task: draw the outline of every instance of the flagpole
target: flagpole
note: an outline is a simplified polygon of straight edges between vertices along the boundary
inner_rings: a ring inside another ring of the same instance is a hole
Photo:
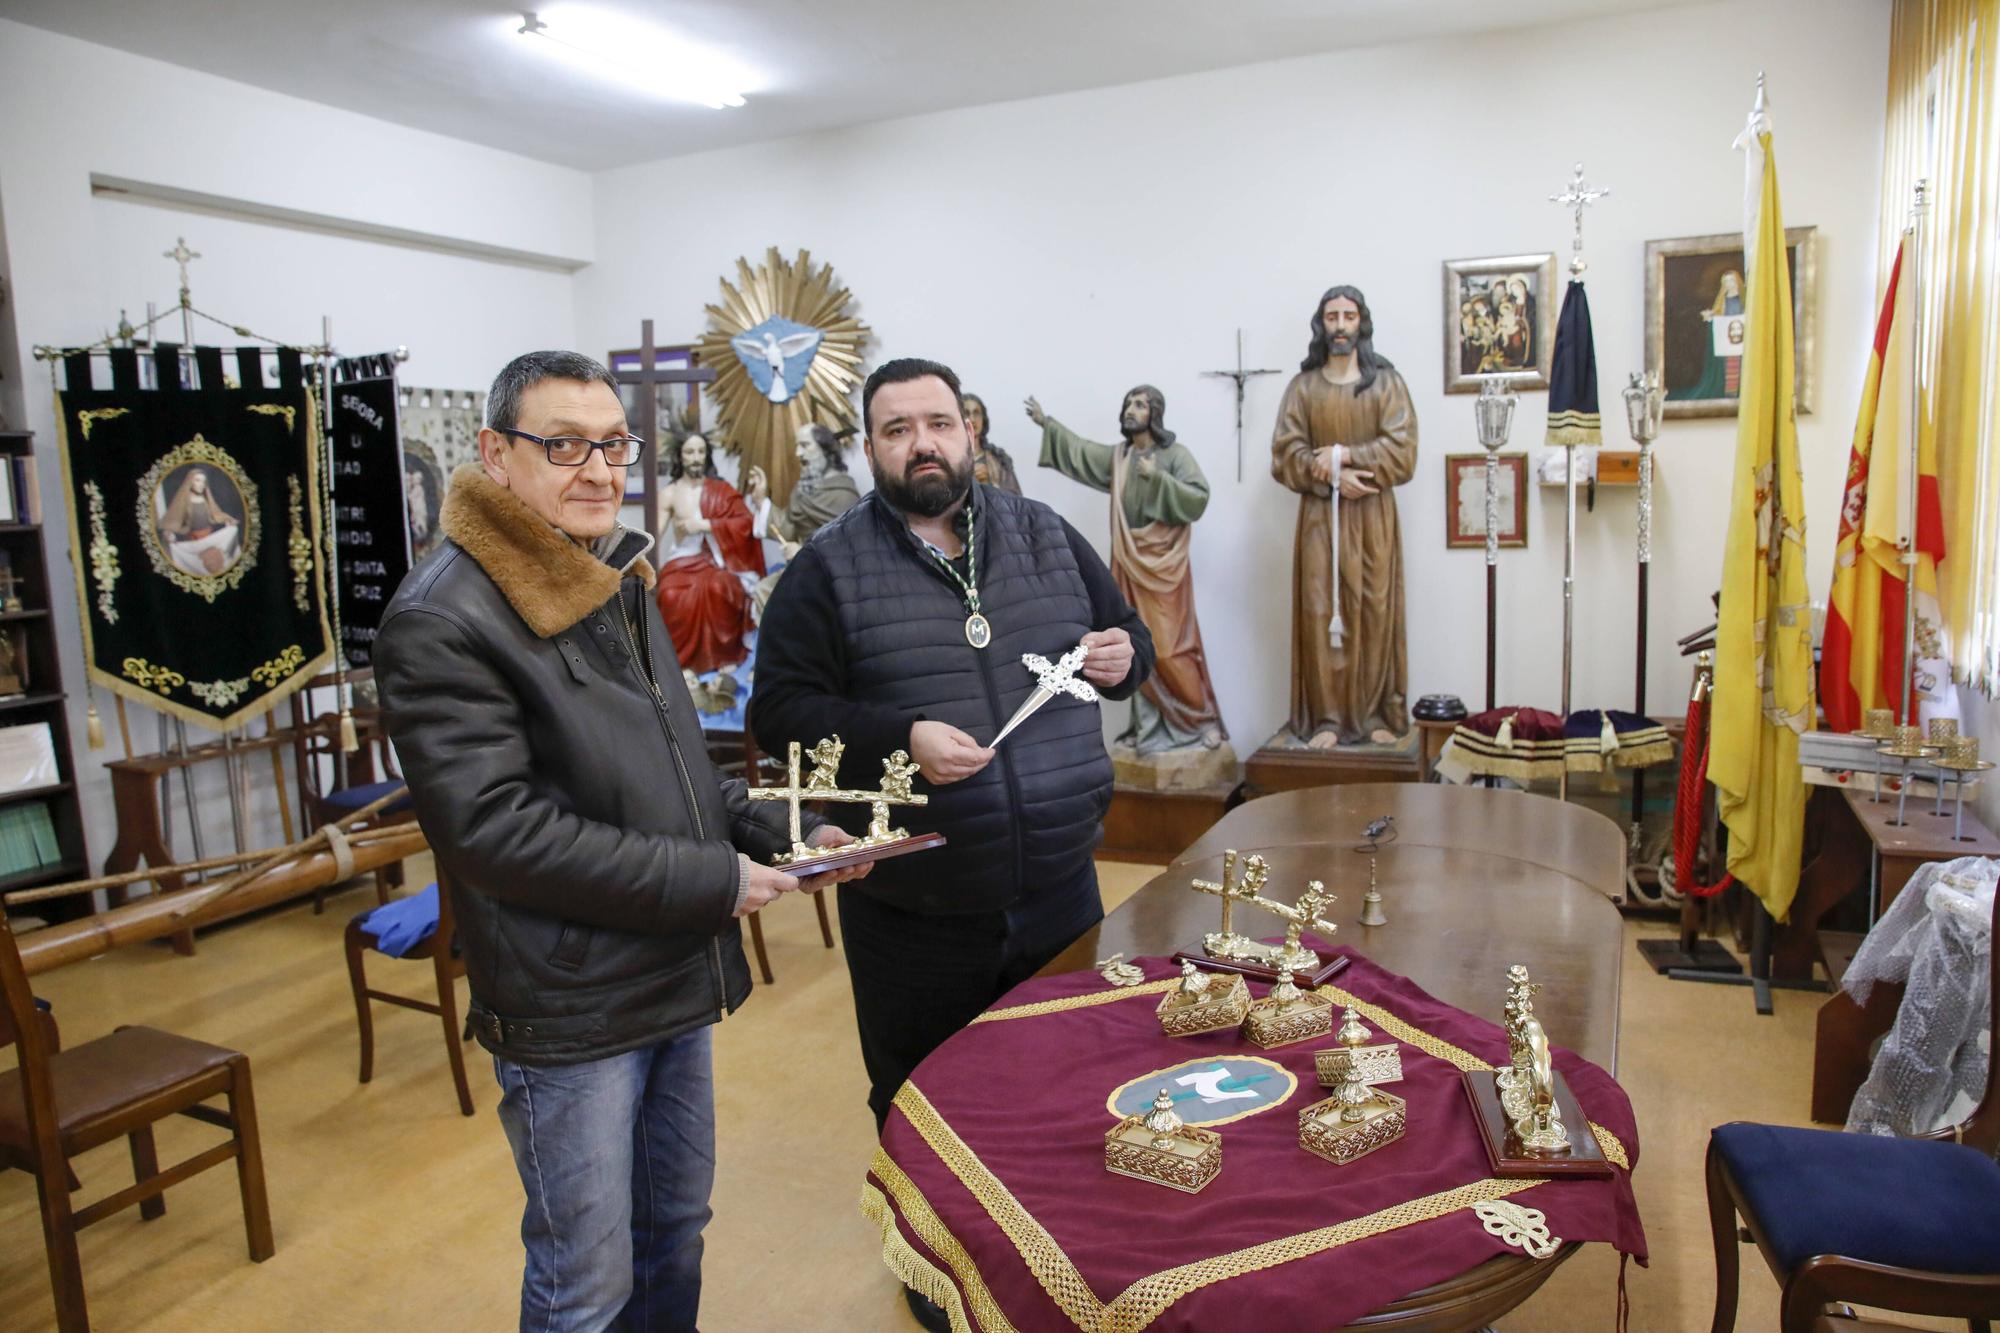
[[[1910,265],[1903,278],[1911,282],[1911,412],[1909,485],[1903,487],[1904,523],[1900,538],[1900,560],[1904,576],[1904,617],[1900,720],[1903,725],[1915,725],[1914,702],[1918,544],[1918,479],[1921,475],[1922,382],[1924,310],[1922,280],[1923,220],[1928,208],[1926,179],[1916,181],[1908,235]]]

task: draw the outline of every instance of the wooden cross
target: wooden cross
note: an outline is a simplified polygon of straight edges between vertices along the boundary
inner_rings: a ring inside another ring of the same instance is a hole
[[[1584,210],[1598,199],[1609,196],[1610,189],[1586,186],[1582,162],[1576,162],[1573,167],[1572,178],[1564,192],[1549,197],[1550,201],[1572,209],[1574,221],[1573,256],[1569,267],[1572,275],[1581,275],[1586,266],[1582,256]]]
[[[780,786],[753,787],[746,794],[751,801],[785,801],[788,805],[790,853],[774,859],[774,866],[810,861],[818,852],[803,841],[801,804],[806,801],[827,801],[870,805],[871,819],[868,835],[838,850],[849,851],[856,845],[878,844],[909,837],[906,831],[888,827],[889,806],[927,806],[929,797],[911,792],[911,779],[918,769],[901,750],[883,760],[884,776],[880,790],[839,789],[824,780],[815,782],[810,774],[802,781],[802,745],[796,740],[789,744],[786,782]],[[813,748],[823,754],[839,744],[837,735]]]
[[[647,447],[642,453],[643,513],[648,535],[657,535],[660,525],[657,446],[658,388],[663,385],[711,383],[717,376],[713,369],[692,364],[685,368],[660,368],[656,364],[659,347],[655,345],[653,320],[647,319],[642,321],[639,365],[636,371],[613,370],[613,378],[622,384],[635,386],[638,390],[637,421],[628,423]]]
[[[0,565],[0,611],[15,613],[23,610],[23,603],[19,595],[19,589],[27,581],[14,573],[10,566]]]

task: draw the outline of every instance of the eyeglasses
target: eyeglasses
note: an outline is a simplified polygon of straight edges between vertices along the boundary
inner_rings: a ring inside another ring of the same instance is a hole
[[[644,440],[629,434],[596,441],[580,436],[545,437],[514,428],[506,428],[500,433],[530,441],[542,447],[549,462],[553,465],[565,467],[580,467],[586,465],[593,450],[602,450],[606,464],[613,467],[628,466],[637,460],[644,446]]]

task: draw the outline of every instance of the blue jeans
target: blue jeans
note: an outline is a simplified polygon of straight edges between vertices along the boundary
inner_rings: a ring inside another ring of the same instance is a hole
[[[706,1026],[661,1044],[589,1063],[532,1066],[494,1059],[503,1095],[499,1111],[527,1196],[521,1227],[526,1256],[519,1324],[524,1333],[570,1333],[574,1330],[695,1330],[700,1291],[701,1233],[709,1218],[715,1159],[711,1030]]]

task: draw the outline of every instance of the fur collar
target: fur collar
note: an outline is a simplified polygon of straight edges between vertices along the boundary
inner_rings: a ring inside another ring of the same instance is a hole
[[[654,571],[642,554],[633,554],[615,568],[537,515],[509,489],[494,483],[477,463],[467,463],[455,472],[439,518],[442,532],[481,566],[534,634],[549,639],[600,608],[616,594],[625,572],[636,572],[649,589],[655,583]],[[643,540],[643,534],[621,529],[631,537]],[[621,542],[613,549],[622,553],[628,542]]]

